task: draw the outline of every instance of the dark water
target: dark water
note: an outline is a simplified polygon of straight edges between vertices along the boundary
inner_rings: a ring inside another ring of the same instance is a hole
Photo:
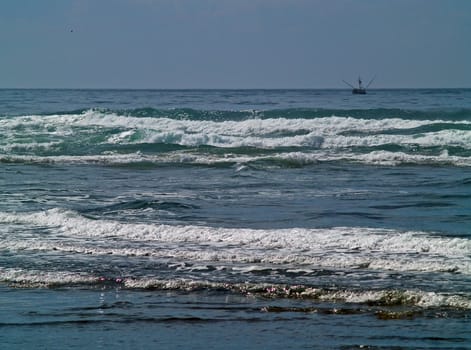
[[[0,342],[10,348],[33,349],[92,348],[197,348],[466,349],[471,343],[471,89],[435,90],[373,90],[363,97],[339,90],[0,90]]]

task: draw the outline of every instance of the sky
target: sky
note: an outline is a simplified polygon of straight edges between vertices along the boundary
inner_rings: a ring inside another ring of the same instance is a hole
[[[354,82],[360,74],[365,82],[378,75],[371,87],[382,88],[412,88],[471,87],[471,0],[40,0],[1,0],[0,5],[0,88],[156,88],[160,89],[197,88],[344,88],[343,80]]]

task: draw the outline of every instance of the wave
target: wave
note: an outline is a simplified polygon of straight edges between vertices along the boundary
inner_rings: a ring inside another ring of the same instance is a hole
[[[90,110],[62,114],[9,117],[0,119],[3,137],[0,141],[0,158],[2,162],[23,162],[40,163],[44,162],[101,163],[119,163],[128,158],[131,163],[142,162],[170,162],[198,158],[196,164],[233,162],[238,157],[246,160],[241,163],[258,161],[263,158],[283,159],[287,153],[292,158],[295,153],[305,154],[305,158],[327,158],[331,160],[348,160],[368,162],[373,158],[375,164],[387,163],[389,158],[403,159],[400,163],[410,163],[427,164],[436,162],[454,165],[468,165],[471,157],[471,122],[469,117],[459,120],[452,120],[447,116],[443,119],[405,118],[403,113],[397,116],[370,118],[367,113],[353,117],[349,115],[339,116],[339,110],[323,110],[319,112],[299,110],[265,111],[262,116],[254,112],[218,112],[186,110],[167,111],[143,109],[125,112],[113,111]]]
[[[94,286],[102,288],[110,285],[128,289],[195,292],[205,290],[215,292],[227,292],[266,298],[301,299],[327,303],[341,303],[359,305],[364,305],[370,310],[373,306],[375,312],[386,312],[379,315],[384,318],[389,315],[392,319],[397,317],[397,311],[393,314],[388,314],[388,308],[401,307],[400,311],[405,312],[413,310],[414,308],[435,310],[439,309],[471,310],[471,296],[464,294],[447,294],[417,290],[398,290],[393,289],[369,290],[322,288],[299,284],[295,285],[266,283],[248,283],[215,282],[204,280],[175,278],[173,279],[112,277],[97,276],[60,271],[51,271],[29,270],[0,267],[0,282],[7,283],[12,286],[29,288],[46,287],[51,288],[80,286]],[[266,312],[279,312],[288,311],[311,312],[316,310],[296,309],[284,310],[278,307],[274,308],[268,306],[260,310]]]
[[[230,153],[222,155],[187,151],[170,153],[162,155],[150,155],[139,152],[123,154],[113,153],[98,155],[88,155],[76,156],[72,155],[54,156],[0,155],[0,163],[43,164],[88,164],[143,167],[173,165],[177,164],[188,165],[218,166],[235,167],[236,171],[241,171],[247,169],[291,168],[308,166],[321,163],[336,162],[346,162],[386,166],[411,165],[454,166],[471,167],[471,157],[453,156],[444,151],[437,155],[431,155],[409,154],[404,152],[372,151],[365,153],[342,152],[336,153],[319,151],[315,152],[287,152],[264,155],[245,155]]]
[[[234,263],[244,264],[248,269],[259,264],[270,266],[295,266],[299,268],[316,269],[322,268],[382,270],[408,272],[448,272],[471,275],[471,243],[470,239],[442,237],[421,232],[380,229],[361,227],[338,227],[322,229],[303,229],[299,228],[263,230],[239,228],[226,228],[199,226],[177,226],[161,224],[138,224],[91,218],[83,216],[75,212],[58,209],[52,209],[43,212],[29,213],[0,213],[0,222],[12,226],[40,227],[48,230],[49,234],[32,239],[25,239],[19,234],[1,241],[0,248],[12,251],[20,251],[31,250],[64,252],[100,256],[128,256],[163,258],[179,261],[207,262],[209,265],[229,268]],[[67,236],[74,240],[63,240]]]
[[[398,317],[391,313],[400,310],[471,310],[471,295],[463,289],[471,275],[471,239],[440,236],[432,233],[363,227],[351,227],[272,229],[226,228],[207,226],[128,223],[93,216],[112,210],[181,208],[183,203],[134,201],[89,210],[81,214],[72,210],[56,209],[34,212],[0,212],[0,250],[16,258],[0,268],[0,282],[16,287],[39,288],[121,288],[133,290],[147,290],[189,292],[205,291],[230,293],[267,298],[284,298],[312,300],[317,303],[340,304],[381,313],[381,317]],[[427,290],[422,278],[435,280],[438,284],[455,283],[452,290]],[[377,281],[374,277],[387,280],[398,276],[409,279],[407,285]],[[264,312],[282,312],[285,310],[268,308]],[[420,282],[414,285],[413,278]]]

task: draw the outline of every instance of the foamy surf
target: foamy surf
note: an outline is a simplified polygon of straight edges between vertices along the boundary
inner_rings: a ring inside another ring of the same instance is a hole
[[[471,275],[471,241],[463,238],[450,238],[431,235],[423,232],[389,230],[360,227],[338,227],[322,229],[274,229],[270,230],[237,228],[223,228],[203,226],[177,226],[161,224],[141,224],[125,223],[109,220],[93,220],[82,216],[76,212],[54,209],[30,214],[0,212],[0,223],[24,227],[40,227],[48,230],[50,234],[25,241],[20,235],[18,239],[11,238],[0,245],[4,249],[20,251],[27,249],[33,250],[60,251],[82,254],[125,256],[135,256],[173,259],[177,261],[203,261],[216,266],[226,266],[239,263],[246,264],[260,263],[269,266],[300,266],[308,268],[364,269],[409,272],[447,272]],[[64,242],[57,243],[57,236],[71,238]]]
[[[17,155],[0,154],[0,163],[43,164],[67,164],[78,165],[82,164],[109,165],[132,165],[147,164],[157,166],[166,166],[171,164],[196,165],[194,166],[206,165],[210,166],[217,165],[236,166],[247,165],[254,169],[312,166],[319,163],[338,162],[358,163],[368,165],[392,166],[409,165],[417,165],[444,166],[449,165],[461,167],[471,167],[471,157],[456,156],[444,151],[437,155],[410,154],[403,152],[379,151],[373,151],[365,153],[355,153],[342,151],[336,152],[319,150],[303,152],[299,151],[268,154],[242,155],[229,152],[222,154],[201,153],[189,150],[180,152],[171,152],[164,154],[155,155],[138,152],[121,154],[114,152],[108,152],[104,154],[88,155],[63,155],[51,156]]]
[[[78,113],[46,115],[17,116],[0,119],[3,137],[0,141],[0,163],[105,164],[125,164],[148,163],[156,164],[177,163],[203,165],[263,162],[302,166],[324,161],[353,162],[380,165],[398,165],[405,164],[470,166],[471,124],[468,120],[415,119],[396,118],[367,118],[329,115],[323,116],[313,112],[315,116],[308,118],[305,111],[289,110],[275,112],[277,118],[264,118],[263,113],[246,115],[233,119],[233,114],[242,112],[219,111],[216,120],[198,118],[202,111],[191,111],[182,115],[163,110],[151,117],[123,114],[107,110],[90,109]],[[268,116],[275,113],[267,111]],[[296,118],[297,112],[302,118]]]
[[[204,280],[176,279],[140,278],[121,276],[114,276],[92,275],[84,273],[76,273],[61,271],[48,271],[0,268],[0,282],[7,283],[18,288],[36,288],[40,287],[51,288],[77,287],[84,286],[99,288],[106,286],[117,286],[128,289],[186,292],[206,290],[212,292],[229,292],[254,297],[292,299],[302,299],[314,302],[355,304],[370,307],[400,307],[428,309],[456,309],[467,310],[471,309],[471,294],[447,294],[415,290],[366,290],[330,289],[298,284],[294,285],[262,283],[249,283],[213,282]],[[268,308],[261,311],[272,311],[280,312],[284,310],[272,310]],[[315,310],[303,310],[311,312]]]

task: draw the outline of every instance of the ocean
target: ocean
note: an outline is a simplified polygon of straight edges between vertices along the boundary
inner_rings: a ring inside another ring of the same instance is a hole
[[[423,89],[371,90],[365,95],[352,95],[349,90],[52,90],[0,89],[0,345],[1,349],[150,349],[471,349],[471,89]]]

